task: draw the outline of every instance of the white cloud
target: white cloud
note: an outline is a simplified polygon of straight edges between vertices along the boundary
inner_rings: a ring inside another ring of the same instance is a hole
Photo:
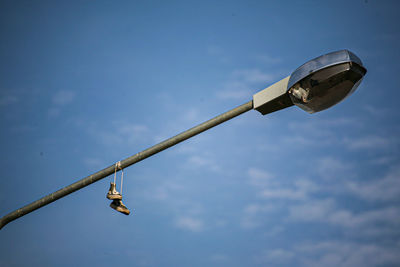
[[[367,111],[370,115],[377,117],[382,117],[391,112],[390,111],[390,110],[381,106],[378,107],[380,108],[375,107],[371,105],[367,105],[362,108]]]
[[[356,236],[371,239],[372,238],[376,240],[378,239],[383,240],[389,240],[396,236],[400,236],[400,230],[398,226],[399,225],[382,225],[376,224],[378,225],[373,225],[367,226],[357,230],[356,235]],[[354,233],[350,232],[347,234],[353,234],[354,236]]]
[[[277,208],[271,205],[265,205],[256,203],[252,203],[252,204],[247,205],[244,209],[240,223],[240,226],[245,229],[252,229],[258,227],[262,225],[262,215],[266,213],[270,212],[276,209]]]
[[[382,178],[367,181],[359,182],[349,182],[346,184],[348,189],[354,194],[366,200],[371,201],[377,201],[375,200],[385,201],[400,200],[400,167],[396,167],[391,170]]]
[[[381,150],[393,147],[399,144],[399,139],[388,134],[374,135],[370,134],[366,135],[352,136],[347,136],[341,139],[337,132],[344,130],[345,132],[348,127],[361,129],[364,124],[360,119],[353,118],[335,118],[315,119],[302,122],[292,122],[288,124],[289,130],[296,132],[296,135],[288,137],[283,137],[283,141],[287,143],[292,143],[309,146],[312,145],[316,146],[327,145],[331,146],[334,145],[339,145],[351,150]]]
[[[116,130],[121,134],[132,134],[130,133],[141,134],[147,132],[148,130],[147,126],[143,125],[135,124],[120,124],[122,125],[118,126]]]
[[[314,243],[299,245],[294,248],[296,255],[300,260],[303,266],[322,266],[326,267],[341,266],[347,267],[360,266],[397,266],[400,262],[399,246],[393,246],[385,247],[374,244],[361,244],[353,242],[333,241],[326,241],[324,242]]]
[[[188,159],[189,163],[190,163],[197,166],[204,166],[209,164],[210,163],[208,159],[204,157],[196,156],[192,156]]]
[[[49,107],[48,113],[49,117],[55,117],[59,116],[59,115],[61,111],[61,109],[57,107],[51,107],[50,109]]]
[[[200,116],[199,117],[199,112],[198,110],[193,108],[189,108],[184,114],[183,116],[183,120],[191,122],[195,122],[195,121],[199,120]]]
[[[326,158],[317,159],[314,166],[315,170],[316,169],[320,176],[326,179],[334,179],[343,178],[343,176],[347,176],[344,178],[348,178],[350,177],[347,177],[351,175],[350,170],[352,170],[352,165],[339,159],[331,157],[324,157]]]
[[[319,242],[309,242],[295,245],[287,249],[277,248],[261,252],[260,256],[256,257],[257,263],[265,265],[282,266],[291,265],[289,266],[326,267],[334,267],[341,266],[345,267],[364,266],[399,266],[400,262],[400,255],[398,252],[400,248],[400,244],[388,244],[384,245],[367,242],[363,243],[330,240]]]
[[[294,255],[294,253],[290,251],[282,249],[272,249],[274,250],[267,251],[265,257],[266,255],[266,259],[271,261],[275,263],[280,262],[285,262],[291,259]]]
[[[279,248],[275,248],[273,249],[265,250],[260,253],[255,258],[255,262],[257,265],[266,266],[285,266],[289,265],[292,266],[292,264],[289,264],[296,255],[293,251],[286,249]]]
[[[395,157],[391,156],[384,155],[384,156],[377,157],[373,159],[370,160],[371,165],[372,164],[381,165],[388,165],[392,163],[396,160]]]
[[[277,75],[273,75],[269,73],[263,72],[261,70],[257,69],[240,69],[242,70],[237,70],[233,71],[232,76],[236,79],[246,82],[251,83],[266,83],[273,82]]]
[[[177,218],[176,222],[175,223],[176,227],[180,228],[181,229],[188,230],[194,232],[199,232],[204,230],[204,225],[203,221],[197,218],[189,217],[184,217],[186,216]]]
[[[317,141],[317,143],[315,138],[310,138],[310,136],[308,135],[287,135],[283,137],[282,136],[281,142],[288,146],[294,146],[292,145],[304,147],[316,146],[320,146],[326,142],[321,142]]]
[[[199,168],[201,168],[213,171],[213,172],[217,172],[221,170],[220,166],[218,165],[216,161],[211,158],[206,156],[194,155],[192,156],[190,156],[187,161],[187,164],[185,164],[185,167],[193,166]]]
[[[151,197],[150,198],[158,200],[166,200],[170,195],[168,191],[165,187],[157,187],[149,194],[147,195]]]
[[[283,61],[281,58],[265,54],[260,54],[255,56],[255,59],[264,63],[271,64],[275,64],[279,63]]]
[[[253,229],[260,226],[261,225],[260,222],[255,220],[254,218],[250,217],[243,217],[241,220],[240,224],[242,228],[247,229]]]
[[[349,210],[337,208],[333,199],[319,200],[315,199],[311,201],[308,201],[298,205],[289,206],[289,219],[293,221],[314,222],[327,223],[344,227],[363,227],[372,226],[378,223],[390,225],[399,225],[400,221],[400,209],[396,207],[386,207],[381,209],[365,211],[357,213],[355,213]]]
[[[263,170],[256,168],[249,168],[248,172],[247,172],[249,179],[250,184],[254,186],[261,186],[263,187],[269,185],[271,182],[272,175],[269,173]]]
[[[330,213],[333,209],[333,200],[318,200],[314,199],[316,200],[306,202],[302,204],[291,206],[289,206],[289,219],[296,221],[322,221],[326,219],[325,216]]]
[[[285,227],[281,225],[277,225],[279,226],[274,226],[271,228],[266,231],[268,232],[265,232],[265,236],[269,237],[277,235],[283,233],[285,231]]]
[[[289,122],[287,127],[291,130],[302,131],[310,133],[319,133],[324,132],[323,130],[327,128],[332,128],[332,127],[336,128],[338,127],[357,126],[361,123],[356,118],[346,117],[336,117],[332,118],[328,117],[329,118],[320,119],[316,118],[312,118],[312,120],[297,122]]]
[[[84,126],[89,135],[93,136],[97,140],[104,145],[114,146],[115,145],[132,145],[137,144],[149,138],[150,138],[148,133],[149,131],[148,126],[140,124],[136,124],[124,121],[117,121],[119,122],[114,122],[112,127],[106,129],[102,128],[101,129],[93,123],[88,123],[84,124]]]
[[[276,75],[269,73],[264,72],[258,69],[242,69],[238,70],[234,70],[231,75],[230,79],[223,85],[223,89],[217,92],[216,96],[221,99],[245,99],[252,96],[254,92],[260,89],[259,86],[266,86],[275,81]]]
[[[207,46],[207,52],[209,55],[213,55],[213,56],[217,55],[221,55],[222,54],[224,50],[219,46],[215,45],[211,45]]]
[[[309,180],[305,179],[299,179],[295,181],[292,185],[285,185],[281,183],[276,179],[272,179],[273,175],[263,170],[255,168],[250,168],[247,173],[249,178],[249,183],[253,186],[258,190],[258,196],[265,199],[274,199],[295,200],[306,199],[310,193],[318,190],[318,186]]]
[[[171,203],[174,198],[180,198],[182,197],[180,193],[185,189],[184,185],[175,180],[171,179],[167,179],[169,180],[163,181],[163,182],[151,187],[151,190],[145,192],[146,197],[150,199],[160,201],[160,200],[165,202],[165,200],[171,201]]]
[[[280,188],[273,188],[271,189],[265,189],[261,191],[260,196],[264,198],[271,199],[284,199],[295,200],[302,199],[306,198],[306,191],[288,189]]]
[[[52,101],[53,105],[58,106],[62,106],[66,105],[70,103],[74,100],[75,96],[75,92],[67,90],[62,90],[60,91],[59,91],[53,96]]]
[[[130,123],[119,123],[119,126],[115,127],[115,137],[118,141],[122,143],[126,142],[128,144],[134,144],[144,140],[147,136],[149,131],[148,127],[146,125]]]
[[[336,132],[349,127],[355,128],[360,126],[359,120],[352,118],[340,118],[323,118],[325,119],[314,118],[307,120],[297,121],[288,123],[288,129],[296,134],[289,136],[283,136],[282,141],[289,144],[294,144],[304,146],[308,146],[321,147],[322,145],[326,146],[341,145],[347,145],[346,141],[341,140]]]
[[[54,94],[52,100],[52,104],[48,111],[48,116],[54,118],[59,116],[63,107],[69,104],[74,100],[75,96],[75,92],[67,90],[61,90]]]
[[[252,95],[252,93],[250,89],[246,88],[244,88],[244,84],[243,86],[236,86],[240,88],[235,89],[234,87],[220,91],[218,91],[216,96],[221,99],[227,100],[230,99],[245,99]]]
[[[371,149],[375,150],[378,149],[383,149],[393,145],[395,143],[397,143],[397,140],[393,140],[392,138],[380,136],[375,136],[371,135],[369,136],[357,137],[350,139],[346,139],[345,138],[344,143],[348,148],[356,150],[365,149]]]
[[[91,158],[87,157],[89,158],[85,158],[84,157],[83,162],[87,167],[91,168],[95,168],[99,167],[104,166],[104,163],[101,159],[97,158]]]

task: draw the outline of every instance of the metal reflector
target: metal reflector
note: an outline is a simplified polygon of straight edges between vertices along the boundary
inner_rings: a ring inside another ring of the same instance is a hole
[[[309,113],[314,113],[329,108],[344,99],[356,90],[366,72],[366,70],[362,64],[361,60],[354,54],[347,50],[342,50],[330,53],[314,59],[304,64],[295,70],[290,77],[287,88],[287,91],[293,103]]]

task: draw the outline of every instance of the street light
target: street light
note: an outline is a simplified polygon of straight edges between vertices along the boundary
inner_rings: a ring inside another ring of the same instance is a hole
[[[298,68],[288,77],[255,94],[252,100],[190,129],[151,147],[119,162],[120,170],[136,163],[181,142],[213,127],[248,111],[254,109],[265,115],[269,113],[295,105],[310,113],[317,112],[328,108],[336,104],[351,94],[357,88],[366,72],[366,70],[361,61],[356,55],[347,50],[340,50],[316,58],[304,64]],[[102,179],[114,173],[115,169],[115,164],[110,166],[29,204],[6,215],[0,219],[0,229],[10,222],[29,213],[61,198],[78,190]]]

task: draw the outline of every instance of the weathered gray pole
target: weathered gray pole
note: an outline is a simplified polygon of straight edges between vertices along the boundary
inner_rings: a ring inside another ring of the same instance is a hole
[[[168,139],[134,155],[121,161],[121,168],[125,168],[166,149],[198,134],[224,122],[250,110],[253,108],[253,100],[248,102],[220,115],[203,123],[177,135]],[[114,173],[115,169],[115,165],[114,164],[106,168],[78,181],[44,197],[10,213],[1,218],[0,223],[0,230],[8,223],[31,212],[74,192],[102,179]]]

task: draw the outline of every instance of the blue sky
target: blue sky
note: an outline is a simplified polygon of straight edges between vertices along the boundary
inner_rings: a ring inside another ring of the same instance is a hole
[[[121,266],[400,266],[400,130],[398,100],[400,96],[398,85],[400,33],[398,26],[399,1],[351,1],[190,1],[0,1],[0,167],[2,171],[0,202],[0,216],[217,115],[250,100],[253,94],[288,75],[301,64],[322,54],[341,49],[349,49],[361,58],[368,72],[359,89],[343,102],[326,111],[311,115],[295,107],[265,116],[251,111],[126,169],[122,201],[133,211],[128,217],[111,210],[105,196],[112,177],[107,178],[8,224],[0,232],[0,266],[109,266],[113,264]]]

